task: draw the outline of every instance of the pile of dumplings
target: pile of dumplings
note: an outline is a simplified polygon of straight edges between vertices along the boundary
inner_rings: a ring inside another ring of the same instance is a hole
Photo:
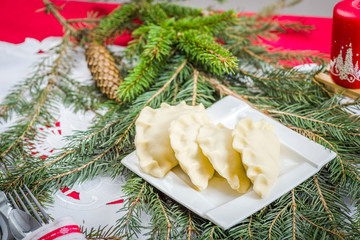
[[[253,183],[253,189],[261,198],[265,198],[269,193],[279,174],[280,143],[275,133],[274,127],[264,120],[256,122],[249,118],[239,120],[233,130],[227,128],[220,124],[216,125],[208,118],[207,113],[203,105],[189,106],[184,101],[174,107],[162,102],[160,109],[154,109],[147,107],[142,110],[136,122],[136,135],[135,140],[136,152],[141,170],[147,174],[160,178],[164,177],[173,167],[180,165],[181,169],[188,175],[195,188],[200,191],[206,189],[209,181],[216,172],[228,181],[231,188],[241,193],[246,193]]]

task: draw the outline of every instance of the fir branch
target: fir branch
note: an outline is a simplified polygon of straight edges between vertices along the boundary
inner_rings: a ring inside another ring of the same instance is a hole
[[[168,28],[164,28],[156,26],[152,26],[149,31],[149,36],[150,40],[145,47],[143,52],[141,56],[140,62],[128,76],[124,80],[122,84],[120,85],[118,93],[120,98],[124,101],[130,101],[143,92],[152,84],[154,80],[158,75],[162,68],[161,67],[166,61],[171,54],[171,46],[173,42],[174,38],[174,33],[172,29]]]
[[[236,65],[237,60],[230,52],[225,49],[219,44],[218,45],[210,35],[202,34],[198,31],[192,30],[181,33],[178,40],[178,47],[188,56],[189,60],[197,64],[202,64],[202,67],[207,70],[218,75],[222,75],[224,73],[229,73]]]
[[[348,169],[355,177],[360,183],[360,178],[359,174],[357,174],[354,170],[350,169]]]
[[[142,193],[144,189],[146,182],[144,182],[140,190],[138,195],[137,196],[133,201],[133,203],[132,203],[130,208],[129,209],[128,213],[126,217],[126,220],[125,225],[127,226],[129,224],[129,220],[131,215],[134,208],[140,200],[140,198],[142,195]]]
[[[51,183],[56,184],[55,180],[61,179],[61,183],[69,186],[75,182],[74,179],[75,175],[70,177],[71,182],[67,182],[67,181],[64,177],[71,175],[77,172],[80,172],[80,177],[82,171],[89,168],[97,162],[104,160],[107,156],[113,152],[116,147],[120,148],[128,142],[125,140],[129,139],[131,134],[133,134],[135,121],[136,121],[139,115],[141,110],[156,98],[160,94],[165,91],[169,84],[181,73],[182,69],[186,66],[187,60],[184,60],[167,82],[146,101],[138,111],[129,110],[133,113],[126,117],[131,120],[124,130],[120,131],[117,139],[104,149],[103,148],[99,155],[95,155],[93,159],[80,163],[80,165],[76,167],[72,167],[71,170],[66,171],[62,173],[57,173],[52,176],[35,181],[34,183],[36,186],[43,185],[46,183]],[[80,159],[82,159],[81,155],[82,155],[81,151],[84,146],[82,141],[76,144],[82,147],[74,147],[73,151],[70,150],[65,154],[55,159],[52,163],[59,163],[59,159],[63,161],[69,158],[70,159],[75,157],[71,155],[77,153],[77,151],[80,151]],[[98,172],[102,169],[97,169]],[[117,156],[119,154],[115,151]],[[94,134],[92,137],[97,135]],[[115,156],[115,161],[117,158]],[[33,173],[34,176],[34,170]]]
[[[51,91],[51,89],[53,85],[53,81],[54,80],[50,79],[46,87],[42,92],[40,96],[38,104],[35,108],[35,109],[34,113],[30,117],[28,123],[26,123],[25,128],[20,135],[15,138],[6,149],[1,152],[0,158],[3,159],[8,152],[12,150],[12,149],[18,142],[24,138],[26,134],[30,131],[38,118],[48,96]],[[4,161],[5,167],[6,165]]]
[[[81,230],[81,232],[85,235],[87,240],[102,240],[100,239],[107,240],[121,240],[124,238],[114,236],[115,232],[115,228],[113,226],[107,227],[109,226],[102,227],[100,226],[96,228],[86,229],[82,227]]]
[[[155,94],[146,102],[144,106],[145,106],[158,96],[161,92],[165,91],[165,90],[171,82],[173,82],[175,78],[179,75],[182,70],[183,70],[187,63],[187,59],[185,59],[182,63],[176,70],[170,78]]]
[[[28,170],[28,166],[22,166],[17,169],[21,171],[21,168],[27,169],[27,171],[21,175],[20,175],[16,178],[11,180],[11,183],[6,187],[6,191],[8,191],[13,187],[17,186],[20,180],[25,179],[29,176],[40,175],[38,174],[53,166],[58,162],[61,161],[67,157],[69,157],[69,155],[81,150],[81,146],[67,151],[62,152],[61,154],[55,157],[49,161],[45,162],[36,168],[30,171]],[[82,143],[100,134],[105,131],[106,131],[114,125],[118,123],[124,119],[118,119],[91,134],[79,139],[78,141],[82,142]]]
[[[314,131],[307,130],[292,126],[287,126],[291,129],[294,130],[299,133],[312,140],[316,142],[322,143],[323,141],[328,146],[337,154],[337,158],[339,161],[341,166],[343,179],[345,176],[345,172],[343,160],[338,152],[336,147],[323,137],[318,134],[314,133]]]
[[[177,204],[174,204],[166,198],[163,199],[168,203],[168,206],[170,211],[172,215],[173,221],[173,226],[178,230],[177,232],[177,236],[185,236],[182,238],[187,239],[197,239],[200,237],[201,225],[203,223],[203,219],[202,219],[194,213],[182,206]]]
[[[259,21],[259,15],[255,15],[250,17],[240,16],[238,19],[237,25],[228,27],[222,31],[219,31],[216,35],[219,39],[223,40],[225,44],[225,48],[231,51],[235,55],[241,58],[248,58],[257,68],[259,63],[260,62],[267,62],[272,65],[279,67],[295,63],[299,64],[311,62],[322,64],[326,63],[328,56],[312,51],[304,51],[300,52],[296,51],[286,51],[283,49],[273,49],[273,47],[265,44],[263,39],[268,39],[276,38],[278,33],[287,31],[291,29],[293,31],[307,31],[312,26],[305,26],[300,23],[293,23],[286,26],[286,23],[269,18],[261,18]],[[260,61],[255,61],[251,59],[257,59]],[[279,65],[280,62],[282,66]]]
[[[341,224],[344,221],[351,221],[348,217],[346,207],[340,210],[339,205],[344,207],[342,200],[340,199],[335,187],[329,186],[329,184],[323,181],[323,177],[329,174],[325,171],[321,171],[317,176],[318,181],[328,185],[327,189],[323,187],[320,189],[325,200],[326,198],[327,208],[332,209],[333,217],[331,221],[329,218],[329,213],[325,210],[323,201],[319,197],[318,187],[314,183],[313,179],[309,179],[306,183],[298,187],[299,200],[302,200],[301,204],[309,210],[303,209],[300,212],[300,219],[303,216],[311,218],[309,220],[322,225],[324,231],[320,234],[325,234],[329,230],[332,232],[336,231],[338,235],[347,236],[351,236],[351,230],[346,228],[346,225]],[[334,222],[336,222],[337,228],[333,231],[329,228],[334,228]],[[304,205],[304,201],[309,203],[312,202],[312,206],[308,205]],[[311,196],[316,193],[317,199],[306,196]],[[306,226],[300,225],[299,230]],[[317,229],[315,227],[313,230]]]
[[[131,101],[137,96],[147,89],[153,82],[161,70],[159,66],[165,64],[166,59],[169,55],[173,46],[177,41],[179,47],[185,51],[190,61],[202,62],[205,68],[209,66],[211,71],[215,72],[220,75],[222,72],[229,71],[235,64],[236,60],[227,50],[222,48],[219,44],[214,44],[211,36],[202,34],[202,37],[196,42],[189,43],[192,36],[188,36],[187,43],[183,41],[181,36],[190,34],[190,31],[185,31],[185,33],[179,33],[180,30],[191,28],[206,28],[210,26],[214,28],[222,28],[234,19],[234,15],[232,11],[203,18],[201,21],[196,18],[182,18],[177,21],[170,19],[166,21],[161,20],[167,15],[163,13],[159,16],[151,17],[155,9],[145,8],[144,13],[146,13],[144,18],[148,19],[147,24],[134,31],[133,36],[137,39],[131,42],[128,55],[132,56],[136,52],[141,52],[139,63],[127,77],[119,88],[119,96],[124,101]],[[196,53],[188,50],[197,44],[198,50]],[[146,46],[143,39],[147,40]],[[207,42],[201,42],[207,39]],[[159,4],[154,6],[160,7]],[[160,24],[159,26],[153,24]]]
[[[188,240],[190,240],[194,230],[195,230],[193,226],[194,225],[192,219],[191,215],[191,211],[189,210],[188,209],[188,214],[189,222],[187,231],[188,233],[187,232],[188,236]]]
[[[156,59],[161,61],[162,60],[169,56],[172,50],[172,48],[171,47],[175,38],[175,32],[170,28],[165,28],[157,26],[151,26],[149,31],[148,34],[148,38],[149,40],[145,47],[141,57],[150,60]]]
[[[249,237],[252,238],[251,226],[252,220],[252,215],[251,215],[249,220],[248,227],[247,228]]]
[[[52,50],[56,53],[54,60],[54,55],[50,55],[50,59],[44,58],[40,63],[33,76],[26,81],[25,84],[30,83],[30,85],[25,85],[26,92],[21,90],[20,94],[26,97],[26,104],[13,102],[13,98],[17,96],[12,91],[5,99],[12,103],[12,109],[16,110],[16,113],[21,114],[22,118],[16,122],[14,126],[0,135],[0,138],[4,140],[1,145],[2,158],[4,158],[10,166],[8,174],[10,181],[2,181],[1,186],[9,190],[12,186],[18,185],[20,180],[29,180],[28,185],[32,184],[32,179],[36,176],[43,175],[47,171],[46,167],[53,165],[62,159],[61,158],[48,162],[44,161],[40,161],[34,157],[29,157],[27,152],[20,153],[18,149],[25,148],[30,148],[26,146],[29,141],[37,141],[38,136],[37,125],[50,125],[53,121],[53,115],[59,102],[63,102],[68,106],[74,106],[73,110],[95,109],[94,105],[97,104],[97,93],[86,91],[78,83],[67,77],[70,67],[68,60],[70,54],[69,49],[69,34],[66,34],[61,44]],[[70,155],[74,151],[68,151],[63,157]],[[21,158],[27,159],[26,163],[21,163]],[[17,172],[23,172],[25,168],[26,172],[16,176]],[[68,102],[69,97],[75,101]],[[20,91],[14,90],[17,94]],[[76,93],[74,89],[79,89]],[[30,173],[35,175],[30,177]],[[19,107],[20,104],[24,105]]]
[[[212,33],[225,29],[226,27],[234,25],[237,20],[237,17],[233,10],[230,10],[225,12],[208,16],[189,17],[185,17],[180,19],[174,23],[174,27],[180,32],[185,31],[191,29],[196,29],[200,31],[201,32],[205,32]]]
[[[39,92],[35,95],[31,97],[33,97],[31,105],[34,107],[32,111],[27,115],[26,115],[20,120],[21,124],[18,125],[18,129],[15,128],[4,133],[0,134],[0,138],[4,138],[4,140],[0,146],[0,150],[1,154],[0,157],[1,161],[7,169],[7,163],[4,161],[10,161],[4,156],[8,155],[12,151],[18,151],[14,148],[16,148],[19,142],[23,140],[25,136],[33,133],[29,133],[33,130],[35,124],[37,124],[42,120],[52,119],[51,118],[48,105],[51,100],[49,98],[53,90],[53,88],[56,83],[58,75],[57,73],[61,72],[62,62],[65,57],[67,49],[66,44],[67,40],[64,40],[64,45],[61,46],[58,56],[54,61],[54,65],[49,69],[51,70],[50,74],[45,74],[37,79],[36,83],[32,83],[25,89],[31,92],[32,88],[36,88]],[[12,97],[17,94],[11,93],[4,99],[9,99],[10,103],[12,101]],[[19,103],[18,100],[14,101],[10,105],[14,106]],[[39,85],[43,83],[46,80],[46,85],[43,89]],[[20,94],[17,99],[21,96],[25,95],[24,91],[20,91]],[[9,106],[6,102],[4,105]],[[29,109],[25,110],[25,114],[26,113]],[[34,73],[39,74],[38,73],[39,70]],[[50,75],[48,79],[46,77]],[[18,111],[23,109],[17,109]],[[12,161],[16,161],[13,158]]]
[[[123,4],[112,12],[112,13],[108,15],[104,18],[102,20],[99,24],[97,28],[93,31],[93,37],[96,42],[102,43],[111,37],[114,38],[117,34],[121,33],[132,24],[131,22],[137,15],[140,6],[136,4]]]
[[[183,6],[181,6],[167,2],[164,2],[160,3],[154,4],[160,6],[167,15],[169,17],[173,17],[176,19],[187,17],[194,17],[201,16],[202,14],[202,9],[200,8],[195,8]]]
[[[167,224],[167,235],[166,239],[169,239],[170,237],[170,232],[172,228],[172,225],[170,221],[169,222],[169,217],[168,217],[165,209],[164,206],[161,201],[158,195],[157,198],[158,201],[164,216]]]
[[[194,70],[193,77],[194,75],[193,84],[193,90],[192,105],[194,106],[196,105],[197,91],[197,85],[199,73],[197,70]]]
[[[234,92],[230,90],[226,87],[213,79],[214,80],[210,81],[213,85],[213,86],[219,90],[224,94],[229,95],[233,95],[243,100],[242,96],[236,96],[238,95],[234,93]],[[258,100],[263,98],[255,98],[252,100]],[[265,113],[268,114],[268,112],[271,112],[267,110]],[[321,137],[319,139],[319,137],[315,140],[318,141]],[[252,216],[250,219],[250,225],[251,223]],[[294,216],[293,214],[293,218],[294,220]],[[250,233],[248,232],[248,234],[252,234]],[[330,143],[329,143],[330,145],[332,144]],[[255,108],[256,110],[256,107]]]
[[[342,198],[347,195],[357,204],[360,196],[359,187],[360,181],[359,156],[360,142],[358,117],[348,112],[353,107],[359,109],[359,103],[342,104],[338,101],[342,96],[329,94],[322,85],[312,79],[315,72],[302,73],[279,66],[274,59],[289,59],[296,56],[270,53],[264,46],[255,46],[253,41],[259,36],[271,36],[273,30],[280,30],[279,23],[257,22],[257,16],[251,17],[241,16],[233,27],[233,16],[216,14],[209,16],[195,29],[186,24],[196,20],[197,12],[182,15],[181,11],[173,15],[160,3],[159,5],[170,19],[162,20],[149,11],[148,20],[144,26],[138,28],[131,50],[131,56],[135,59],[140,57],[139,63],[159,64],[159,70],[150,80],[150,84],[134,96],[131,101],[118,104],[105,104],[110,109],[102,116],[97,116],[93,126],[89,130],[77,133],[69,138],[69,143],[59,154],[44,161],[26,155],[25,142],[20,142],[5,157],[14,159],[8,176],[0,176],[0,188],[9,190],[15,186],[25,183],[45,192],[53,190],[64,184],[70,186],[76,182],[81,182],[100,174],[108,174],[113,177],[123,175],[127,181],[124,187],[126,202],[121,209],[125,214],[109,232],[99,230],[90,230],[91,238],[102,237],[115,238],[135,238],[143,228],[140,215],[145,212],[150,213],[152,218],[148,232],[149,238],[214,239],[306,239],[310,236],[315,239],[355,239],[360,235],[357,223],[349,215],[349,211]],[[121,159],[134,150],[135,122],[141,110],[146,106],[157,108],[163,102],[175,104],[183,100],[193,104],[203,103],[206,107],[226,95],[230,95],[238,98],[294,130],[331,149],[338,155],[336,160],[330,162],[314,177],[307,180],[272,203],[228,230],[223,229],[189,211],[157,191],[143,180],[126,170],[121,163]],[[224,47],[229,49],[239,60],[225,71],[219,71],[213,75],[204,72],[212,68],[211,63],[219,60],[221,49],[206,56],[203,62],[198,59],[199,45],[205,53],[208,47],[195,43],[194,54],[179,48],[182,35],[189,32],[201,34],[201,38],[213,43],[215,38],[220,37],[225,43]],[[49,119],[55,101],[66,98],[79,100],[79,109],[88,104],[86,99],[76,95],[76,85],[63,76],[69,73],[63,69],[57,76],[61,78],[61,82],[56,82],[52,91],[51,100],[44,105],[48,109],[46,115],[41,115],[41,120]],[[13,95],[14,106],[9,100],[3,108],[7,109],[6,117],[29,104],[20,88]],[[39,92],[42,88],[37,83],[26,90],[39,96]],[[172,37],[168,43],[164,42],[167,30]],[[0,136],[0,142],[10,136],[9,132]],[[150,6],[147,2],[140,2],[137,7]],[[131,16],[126,21],[128,26],[133,26]],[[39,82],[48,79],[50,75],[42,76]],[[20,152],[25,159],[15,159]],[[108,26],[115,26],[118,22],[114,21]],[[138,76],[146,74],[140,70]],[[214,25],[216,30],[208,29]],[[70,95],[64,96],[69,89]],[[28,135],[35,136],[31,131]],[[142,71],[148,65],[144,64]]]
[[[339,109],[351,106],[356,106],[360,104],[360,100],[356,100],[354,101],[350,101],[340,104],[338,104],[333,106],[327,107],[329,108],[320,109],[320,111],[325,111],[325,112],[333,110],[337,108],[339,108]],[[360,116],[356,116],[357,119]],[[314,112],[313,114],[315,114]],[[308,116],[310,116],[309,114]]]
[[[295,196],[294,189],[291,190],[292,198],[292,203],[293,219],[293,229],[292,233],[293,232],[292,236],[293,238],[291,239],[295,240],[296,238],[296,205]]]
[[[0,113],[0,117],[4,118],[6,122],[14,109],[15,112],[18,111],[17,106],[21,105],[22,100],[24,96],[28,91],[28,90],[32,88],[36,81],[32,81],[32,78],[30,82],[29,83],[29,78],[24,84],[28,86],[24,87],[23,84],[14,86],[15,90],[11,93],[5,98],[5,103],[1,103]]]
[[[269,240],[272,238],[272,230],[277,220],[283,212],[287,209],[290,204],[289,202],[289,204],[285,206],[285,207],[281,209],[275,217],[270,226],[269,231],[269,236],[268,234]]]
[[[167,239],[165,240],[173,239],[177,234],[176,230],[173,225],[171,220],[170,219],[170,214],[172,214],[166,205],[167,205],[165,201],[161,199],[158,193],[154,192],[149,196],[148,201],[148,208],[147,212],[151,214],[151,223],[154,227],[152,231],[150,231],[147,235],[151,234],[152,235],[154,239]]]
[[[100,94],[98,89],[95,85],[91,86],[87,85],[82,85],[74,80],[64,76],[62,81],[53,85],[59,89],[63,93],[59,96],[59,100],[62,102],[65,107],[72,107],[74,112],[91,110],[93,112],[98,115],[99,114],[95,110],[95,106],[98,102],[102,102],[105,100],[101,94]],[[91,98],[88,97],[89,93],[91,94]],[[59,94],[60,95],[60,91]]]
[[[311,221],[307,218],[304,216],[300,216],[312,225],[320,229],[330,233],[336,236],[340,239],[344,240],[344,238],[337,233],[318,225]]]
[[[9,94],[5,97],[4,102],[0,104],[2,112],[0,112],[0,117],[3,117],[6,122],[15,114],[21,114],[27,111],[29,107],[28,106],[28,94],[35,89],[39,89],[38,84],[43,84],[44,80],[53,74],[51,70],[49,72],[46,66],[51,64],[47,62],[50,60],[50,57],[45,57],[39,62],[38,62],[36,67],[32,73],[32,75],[23,81],[18,84],[16,84]],[[59,58],[62,58],[65,48],[67,41],[64,40],[63,48],[60,45],[58,52],[60,53]],[[57,70],[56,69],[60,67],[57,63],[53,69]]]
[[[235,70],[242,74],[251,78],[252,79],[257,79],[267,81],[277,81],[277,79],[268,77],[260,76],[253,73],[237,67],[236,69],[235,67]]]
[[[303,120],[307,120],[312,122],[319,123],[322,125],[326,125],[339,129],[347,129],[347,128],[339,124],[334,124],[330,122],[327,122],[311,118],[306,117],[291,113],[284,112],[273,110],[269,110],[268,112],[270,113],[284,115],[290,116],[303,119]],[[360,133],[356,133],[360,131],[360,128],[354,128],[355,133],[351,132],[345,131],[343,131],[347,134],[356,136],[360,136]]]
[[[228,96],[232,96],[239,99],[240,100],[245,102],[251,106],[255,109],[258,109],[253,104],[241,95],[232,90],[220,83],[217,79],[213,78],[206,78],[206,82],[207,81],[218,91],[223,95]]]
[[[322,193],[321,188],[317,179],[316,175],[314,175],[313,178],[315,184],[318,192],[319,194],[320,199],[324,206],[325,210],[328,214],[329,219],[332,223],[334,222],[333,217],[333,215],[329,209]],[[335,231],[337,230],[334,227]]]
[[[76,36],[77,32],[76,29],[71,26],[67,21],[59,12],[57,9],[57,8],[54,3],[49,1],[50,0],[42,0],[46,8],[46,13],[52,13],[54,16],[61,24],[65,29],[65,32],[69,32],[70,35],[75,36]]]
[[[162,23],[163,21],[167,20],[168,16],[166,12],[160,5],[161,4],[146,4],[141,8],[140,15],[140,20],[146,24],[156,24],[158,25]]]
[[[277,0],[277,1],[267,6],[259,13],[259,17],[270,17],[274,15],[277,11],[287,7],[290,7],[295,5],[303,1],[301,0],[292,0],[289,2],[286,1],[288,0]]]
[[[150,61],[143,60],[134,68],[124,80],[122,84],[121,84],[119,88],[118,95],[122,100],[128,102],[134,99],[139,94],[145,91],[154,82],[154,78],[156,78],[161,70],[163,63],[156,60]]]
[[[290,67],[296,65],[306,64],[313,63],[320,65],[326,64],[328,61],[328,55],[313,51],[309,50],[310,51],[289,51],[280,48],[278,49],[271,48],[271,51],[268,46],[264,46],[262,50],[259,51],[259,48],[253,48],[252,50],[255,55],[265,54],[264,60],[272,64],[279,64],[279,61],[284,66]]]
[[[53,180],[62,178],[65,176],[70,175],[76,172],[78,172],[90,166],[101,159],[108,154],[112,150],[117,146],[121,143],[120,142],[124,140],[127,136],[135,122],[135,120],[138,118],[134,118],[134,119],[129,126],[120,137],[116,142],[109,147],[99,155],[94,158],[93,160],[89,161],[82,165],[76,168],[69,171],[65,172],[61,174],[56,174],[58,175],[49,178],[36,181],[33,183],[38,185],[53,181]]]
[[[135,34],[136,30],[134,30],[132,34],[133,38],[134,39],[130,41],[129,40],[128,45],[125,51],[126,51],[125,54],[130,58],[128,59],[132,60],[136,54],[138,57],[142,53],[145,46],[145,37],[147,33],[147,32],[142,33],[138,35]],[[139,28],[136,29],[140,29],[140,26]]]
[[[142,228],[140,218],[139,220],[141,210],[141,206],[144,205],[145,198],[144,197],[144,192],[148,184],[139,177],[132,176],[123,187],[123,192],[129,197],[129,201],[126,202],[120,210],[120,211],[124,211],[127,213],[123,217],[118,220],[116,228],[117,232],[117,235],[121,235],[125,234],[126,237],[130,237],[135,236],[140,233],[140,229]]]
[[[76,23],[98,23],[102,20],[101,19],[87,18],[78,18],[80,19],[75,18],[73,19],[68,19],[67,20],[66,19],[67,23],[71,24]]]
[[[200,239],[207,239],[214,240],[221,239],[225,239],[227,234],[225,232],[222,228],[210,222],[207,222],[203,228],[202,235],[201,233]]]
[[[20,181],[22,179],[28,175],[29,176],[30,176],[34,173],[37,173],[43,170],[45,170],[49,167],[53,165],[68,155],[75,152],[75,150],[72,150],[65,152],[61,154],[62,155],[49,162],[34,169],[30,171],[25,173],[25,174],[20,176],[13,181],[12,182],[7,188],[8,191],[12,186],[12,185],[16,186],[16,183]],[[35,184],[37,183],[36,181]]]

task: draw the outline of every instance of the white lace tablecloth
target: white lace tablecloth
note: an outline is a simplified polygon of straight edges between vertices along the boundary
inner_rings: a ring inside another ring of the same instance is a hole
[[[54,205],[47,210],[50,215],[56,219],[67,216],[73,217],[76,223],[88,229],[109,226],[113,226],[123,213],[118,213],[119,209],[126,200],[123,198],[122,187],[122,178],[112,179],[106,176],[99,176],[94,179],[77,185],[70,189],[65,187],[56,192],[54,199]],[[0,42],[0,103],[8,93],[12,86],[29,77],[35,65],[50,48],[60,43],[61,38],[50,37],[40,42],[34,39],[26,39],[25,43],[17,44],[13,44],[5,42]],[[89,121],[93,118],[93,113],[80,114],[76,114],[61,106],[58,116],[55,116],[57,120],[53,127],[40,127],[39,130],[44,132],[46,137],[31,149],[33,155],[40,157],[46,157],[54,153],[64,145],[64,136],[71,134],[73,130],[86,130],[90,125]],[[91,76],[86,64],[83,49],[78,49],[78,51],[73,53],[76,60],[76,67],[72,70],[71,77],[76,80],[82,82],[91,80]],[[5,123],[0,119],[0,132],[5,130],[11,123]],[[147,221],[145,215],[144,217],[144,225]]]

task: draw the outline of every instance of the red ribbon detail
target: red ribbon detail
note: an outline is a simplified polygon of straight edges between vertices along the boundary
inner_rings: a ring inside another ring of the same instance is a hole
[[[121,199],[111,202],[106,203],[106,205],[110,205],[122,203],[124,202],[124,199]]]
[[[39,240],[52,240],[62,236],[65,235],[73,233],[82,233],[80,229],[77,225],[69,225],[57,229],[41,237]]]

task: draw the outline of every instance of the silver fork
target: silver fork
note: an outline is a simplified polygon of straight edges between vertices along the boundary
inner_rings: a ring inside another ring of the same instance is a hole
[[[15,208],[10,211],[9,218],[10,231],[16,239],[22,239],[28,234],[32,232],[51,221],[49,216],[39,202],[31,192],[26,185],[24,185],[25,189],[32,200],[41,213],[42,219],[39,214],[34,207],[29,198],[21,188],[19,188],[20,193],[23,197],[21,198],[19,194],[14,190],[13,192],[19,204],[14,200],[14,197],[9,192],[8,196],[12,203]],[[35,218],[31,214],[27,206],[29,206]],[[20,204],[23,210],[21,210],[19,205]],[[26,204],[23,201],[22,198],[25,200]]]

